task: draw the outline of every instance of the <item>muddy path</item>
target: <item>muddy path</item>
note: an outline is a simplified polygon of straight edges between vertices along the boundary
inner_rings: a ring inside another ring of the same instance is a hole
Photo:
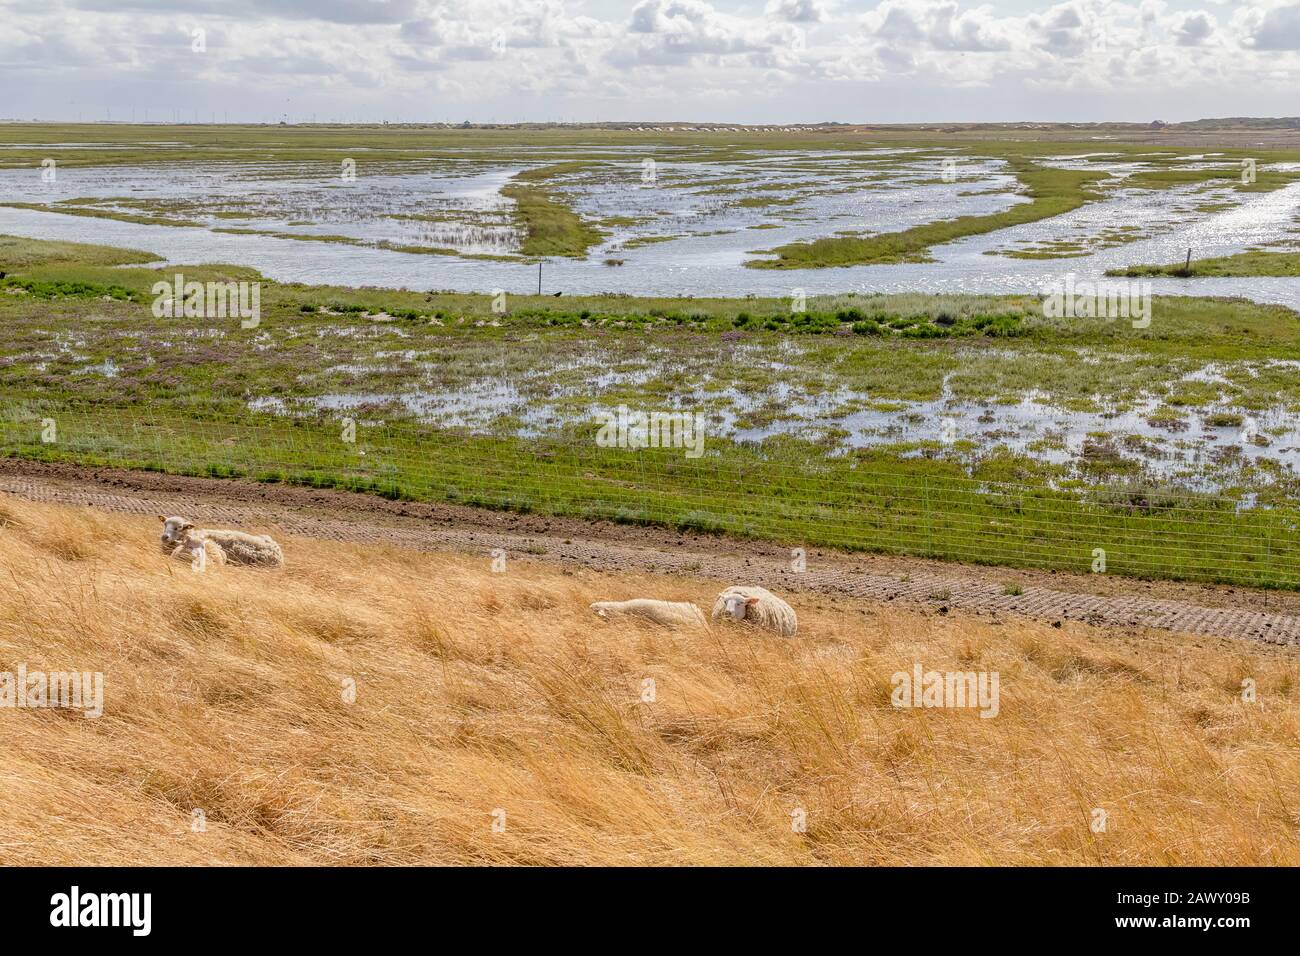
[[[391,543],[420,550],[452,550],[488,556],[492,550],[611,572],[633,570],[692,575],[741,583],[753,583],[789,593],[809,592],[924,605],[943,614],[949,610],[1025,616],[1046,621],[1082,620],[1096,625],[1154,627],[1187,633],[1251,639],[1280,644],[1300,644],[1300,594],[1227,587],[999,568],[812,548],[806,551],[806,571],[793,570],[791,545],[571,518],[497,512],[450,504],[401,502],[351,492],[2,458],[0,462],[0,491],[36,501],[85,506],[128,514],[183,514],[197,521],[335,540]]]

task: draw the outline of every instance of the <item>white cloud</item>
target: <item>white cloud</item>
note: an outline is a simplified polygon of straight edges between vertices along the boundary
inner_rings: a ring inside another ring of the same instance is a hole
[[[1009,29],[1010,21],[998,22],[987,5],[965,10],[954,0],[886,0],[863,18],[868,31],[879,38],[895,44],[925,46],[931,49],[957,51],[986,51],[1004,50],[1010,48]]]
[[[354,117],[394,109],[422,118],[510,114],[511,119],[570,118],[811,120],[968,119],[1044,118],[1178,118],[1169,111],[1240,113],[1236,90],[1252,89],[1250,113],[1294,115],[1294,79],[1300,72],[1300,4],[1293,0],[1246,0],[1218,16],[1197,8],[1214,0],[1067,0],[1033,7],[954,0],[810,0],[750,0],[743,6],[716,0],[641,0],[627,6],[584,0],[8,0],[0,43],[0,84],[6,100],[53,118],[67,118],[68,103],[98,103],[120,115],[123,102],[278,116],[291,98],[295,109]],[[191,53],[188,30],[201,26],[209,32],[207,53]]]
[[[1255,50],[1300,51],[1300,3],[1293,3],[1264,11],[1251,11],[1253,24],[1247,39],[1247,44]]]
[[[819,0],[769,0],[765,10],[768,16],[790,23],[818,23],[827,18],[827,6]]]
[[[1211,15],[1201,11],[1183,15],[1174,28],[1174,33],[1177,38],[1178,44],[1182,46],[1201,46],[1209,39],[1214,32],[1216,24],[1215,18]]]

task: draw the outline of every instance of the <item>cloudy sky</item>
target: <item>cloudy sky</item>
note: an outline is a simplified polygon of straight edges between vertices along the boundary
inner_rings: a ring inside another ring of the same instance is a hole
[[[1043,120],[1180,120],[1211,116],[1295,116],[1300,109],[1300,0],[1142,0],[1138,2],[1009,0],[977,4],[956,0],[203,0],[0,0],[0,118],[49,119],[304,121],[566,121],[901,122]]]

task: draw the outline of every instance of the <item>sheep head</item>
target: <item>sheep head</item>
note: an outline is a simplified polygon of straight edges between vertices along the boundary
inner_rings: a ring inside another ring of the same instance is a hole
[[[178,544],[188,536],[188,532],[194,529],[195,525],[187,519],[178,516],[164,517],[160,515],[159,518],[164,524],[161,540],[164,545],[171,545]]]
[[[724,599],[727,613],[735,620],[740,621],[744,619],[748,608],[759,603],[759,598],[755,596],[748,597],[738,594],[727,594]]]

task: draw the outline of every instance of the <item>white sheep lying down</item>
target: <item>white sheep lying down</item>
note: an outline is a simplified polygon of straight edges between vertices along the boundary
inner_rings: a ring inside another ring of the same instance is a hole
[[[707,622],[700,608],[691,602],[671,602],[654,599],[640,598],[622,601],[600,601],[592,603],[589,607],[600,617],[610,617],[622,615],[640,617],[661,625],[671,627],[707,626]]]
[[[719,594],[712,611],[712,620],[728,619],[753,625],[785,637],[793,637],[797,630],[797,619],[794,609],[785,601],[763,588],[756,586],[731,586]]]
[[[179,558],[190,560],[195,549],[201,546],[210,561],[215,559],[211,546],[222,552],[216,563],[268,567],[283,567],[284,557],[280,545],[268,535],[254,535],[234,530],[200,529],[187,519],[178,516],[168,517],[158,516],[164,525],[160,543],[163,551]]]

